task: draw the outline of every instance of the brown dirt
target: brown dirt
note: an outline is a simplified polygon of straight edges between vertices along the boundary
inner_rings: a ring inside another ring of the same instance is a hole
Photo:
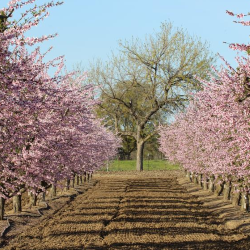
[[[206,191],[202,191],[196,186],[185,179],[179,171],[159,171],[140,173],[100,173],[94,178],[99,182],[92,189],[80,195],[47,218],[32,226],[9,242],[3,249],[32,249],[36,250],[69,249],[221,249],[250,249],[249,227],[250,221],[249,215],[240,212],[231,205]]]
[[[4,235],[0,239],[0,249],[1,249],[12,240],[22,233],[45,220],[48,220],[52,218],[54,214],[58,212],[63,207],[69,203],[78,195],[85,192],[93,187],[97,183],[96,179],[88,183],[84,183],[74,188],[72,188],[68,191],[64,191],[59,188],[57,193],[57,197],[51,198],[48,196],[46,196],[46,202],[41,201],[41,197],[38,198],[37,206],[31,207],[29,203],[29,197],[26,192],[22,194],[22,212],[17,214],[13,213],[12,206],[12,198],[7,203],[5,209],[5,213],[7,217],[7,220],[0,221],[0,233]]]

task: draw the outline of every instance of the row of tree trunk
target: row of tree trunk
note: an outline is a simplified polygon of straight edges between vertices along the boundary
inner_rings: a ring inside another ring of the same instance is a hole
[[[92,177],[92,174],[88,173],[84,173],[83,176],[79,175],[75,175],[74,179],[70,179],[66,180],[65,191],[71,190],[70,189],[70,187],[74,188],[74,187],[84,183],[85,182],[89,182]],[[14,213],[18,213],[22,212],[22,193],[26,192],[23,188],[20,192],[21,194],[13,196],[13,211]],[[29,203],[30,207],[38,205],[37,204],[38,198],[38,194],[34,194],[33,192],[28,192],[29,198]],[[3,220],[4,218],[5,203],[5,199],[1,197],[0,198],[0,220]],[[50,187],[49,194],[49,198],[53,198],[57,196],[57,185],[53,183]],[[46,195],[46,191],[45,191],[40,194],[41,196],[41,200],[45,202]]]
[[[205,190],[208,190],[215,193],[218,196],[223,196],[224,201],[231,201],[234,206],[239,207],[243,211],[249,212],[250,210],[249,202],[250,198],[250,194],[248,193],[238,192],[240,191],[235,188],[235,183],[229,182],[216,182],[214,177],[213,176],[209,178],[204,178],[200,173],[199,175],[193,174],[189,172],[186,172],[186,175],[191,182],[193,182],[201,187]]]

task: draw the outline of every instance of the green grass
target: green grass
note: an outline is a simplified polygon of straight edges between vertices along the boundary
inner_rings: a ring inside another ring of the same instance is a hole
[[[179,169],[179,166],[177,165],[172,164],[169,162],[165,160],[144,160],[144,165],[143,163],[144,169],[145,171],[149,170],[175,170]],[[119,160],[115,160],[109,163],[109,171],[127,171],[136,170],[136,160],[122,160],[124,161]],[[101,168],[101,171],[107,171],[107,166],[103,166],[105,167]]]

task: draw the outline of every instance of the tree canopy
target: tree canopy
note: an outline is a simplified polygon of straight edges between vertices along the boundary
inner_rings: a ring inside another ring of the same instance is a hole
[[[155,135],[157,126],[165,121],[167,117],[176,110],[185,106],[189,99],[190,92],[195,91],[200,88],[200,84],[196,77],[206,78],[208,71],[214,59],[208,48],[208,44],[195,37],[190,36],[187,32],[182,29],[176,28],[170,23],[163,23],[159,32],[146,36],[145,40],[135,39],[119,43],[120,49],[116,55],[113,53],[109,61],[106,62],[96,61],[91,67],[88,74],[90,83],[94,83],[99,86],[101,101],[98,112],[109,125],[113,127],[116,132],[122,136],[129,136],[134,138],[137,142],[137,170],[143,170],[143,150],[145,142]]]

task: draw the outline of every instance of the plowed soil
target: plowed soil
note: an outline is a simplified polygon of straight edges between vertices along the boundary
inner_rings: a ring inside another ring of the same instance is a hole
[[[4,249],[46,250],[61,249],[184,249],[250,249],[250,241],[247,234],[236,229],[230,230],[226,228],[223,218],[218,216],[200,199],[191,192],[185,184],[181,184],[177,179],[179,177],[177,172],[161,172],[157,174],[146,174],[128,175],[124,174],[116,175],[100,175],[95,177],[99,182],[90,190],[83,194],[79,195],[71,202],[55,213],[52,218],[46,219],[39,224],[30,228],[11,241]]]

